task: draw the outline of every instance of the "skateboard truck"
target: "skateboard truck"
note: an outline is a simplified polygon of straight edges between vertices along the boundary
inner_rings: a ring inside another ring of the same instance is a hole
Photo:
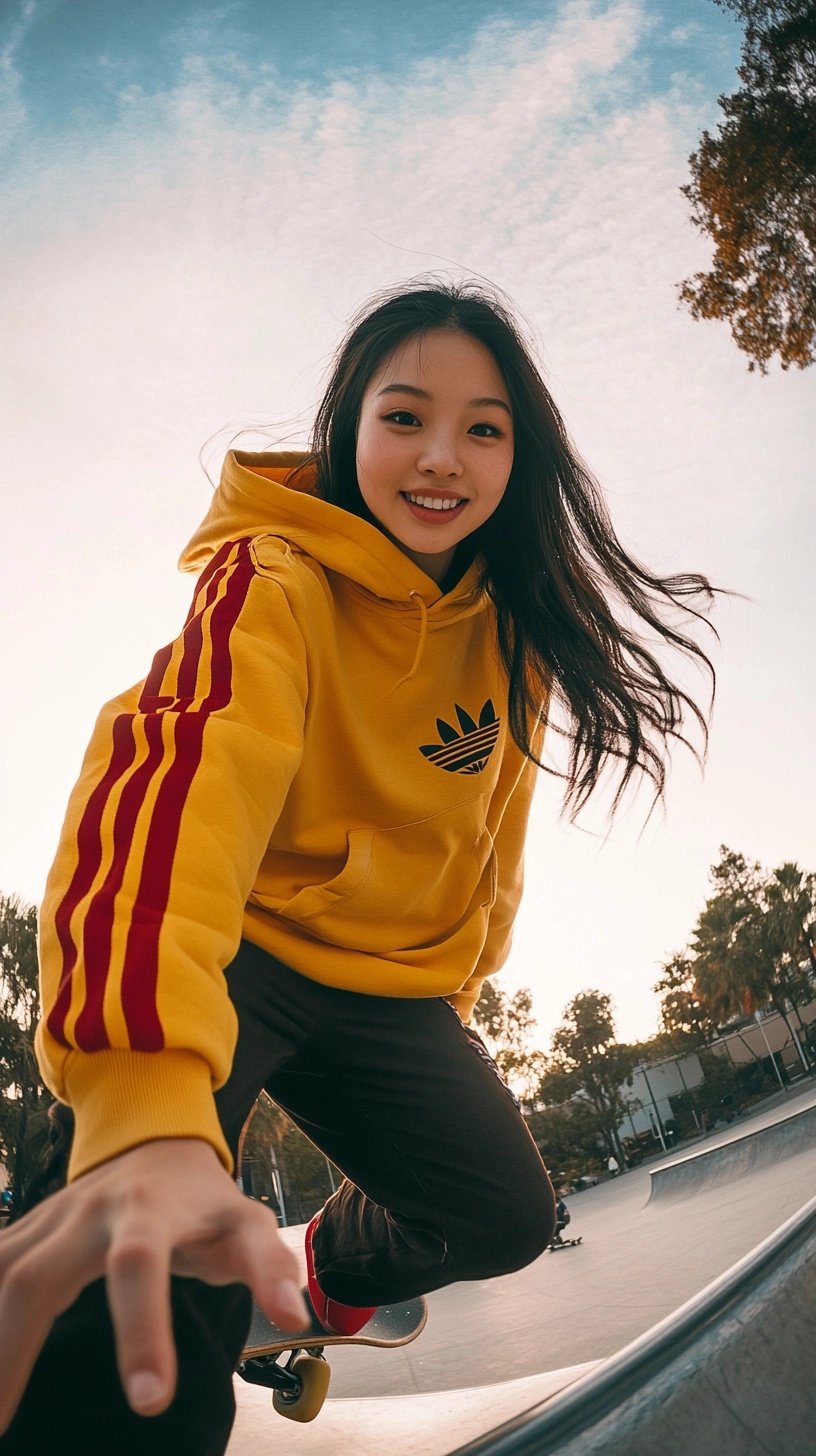
[[[300,1422],[312,1420],[322,1407],[328,1388],[331,1372],[321,1347],[311,1346],[308,1352],[294,1348],[285,1364],[275,1355],[248,1356],[239,1363],[237,1372],[246,1382],[273,1389],[273,1404],[278,1413]]]
[[[286,1363],[281,1363],[279,1358],[271,1355],[249,1357],[240,1362],[237,1373],[247,1382],[275,1390],[279,1390],[293,1396],[302,1393],[302,1379],[291,1370],[294,1359],[301,1352],[293,1349]],[[318,1346],[309,1352],[316,1358],[323,1358],[323,1351]]]
[[[297,1422],[309,1422],[317,1416],[325,1400],[331,1377],[331,1369],[324,1353],[325,1347],[336,1345],[363,1345],[396,1348],[416,1338],[424,1327],[428,1311],[424,1299],[417,1298],[397,1305],[379,1307],[368,1322],[357,1334],[350,1336],[335,1335],[325,1330],[313,1316],[310,1328],[294,1333],[285,1331],[275,1325],[256,1307],[253,1313],[252,1324],[237,1372],[245,1381],[271,1389],[273,1406],[277,1413]]]

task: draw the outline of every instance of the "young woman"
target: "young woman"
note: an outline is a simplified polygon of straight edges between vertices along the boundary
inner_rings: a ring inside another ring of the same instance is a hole
[[[549,703],[570,740],[566,803],[580,809],[608,762],[618,763],[620,788],[641,771],[662,791],[666,745],[699,710],[666,675],[647,638],[708,662],[677,617],[711,592],[701,576],[655,577],[626,554],[505,306],[473,285],[398,288],[358,318],[337,358],[307,456],[230,454],[210,511],[181,560],[200,577],[182,635],[157,654],[146,680],[103,709],[73,796],[41,915],[44,1016],[38,1039],[44,1077],[76,1118],[69,1182],[0,1237],[0,1424],[11,1422],[0,1451],[223,1452],[233,1416],[231,1378],[255,1299],[275,1321],[296,1329],[306,1320],[295,1265],[265,1209],[240,1195],[231,1179],[240,1132],[263,1087],[347,1176],[307,1232],[308,1294],[326,1326],[350,1332],[379,1304],[520,1268],[546,1248],[555,1226],[553,1189],[514,1100],[467,1024],[483,982],[505,961],[521,890],[523,841]]]

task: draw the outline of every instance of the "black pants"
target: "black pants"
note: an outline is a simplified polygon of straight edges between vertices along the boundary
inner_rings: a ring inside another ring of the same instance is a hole
[[[458,1281],[489,1278],[521,1268],[545,1250],[555,1227],[554,1198],[546,1170],[513,1099],[480,1044],[441,999],[408,1000],[360,995],[312,983],[245,941],[226,975],[239,1020],[239,1037],[230,1080],[217,1095],[218,1114],[232,1149],[262,1088],[345,1174],[345,1180],[326,1205],[315,1239],[316,1270],[324,1293],[347,1304],[374,1305],[402,1300]],[[116,1373],[112,1332],[102,1281],[95,1283],[57,1320],[8,1434],[0,1440],[0,1456],[180,1456],[222,1456],[235,1413],[231,1378],[248,1330],[252,1301],[243,1285],[220,1289],[173,1277],[173,1316],[179,1356],[179,1388],[171,1408],[161,1416],[146,1419],[129,1411]]]

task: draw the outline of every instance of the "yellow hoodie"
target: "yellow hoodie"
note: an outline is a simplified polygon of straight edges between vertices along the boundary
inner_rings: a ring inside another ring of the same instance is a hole
[[[231,1166],[211,1095],[229,1076],[237,1025],[222,975],[243,936],[319,983],[393,998],[447,996],[466,1020],[483,983],[505,961],[522,886],[522,849],[535,772],[507,731],[507,683],[497,655],[494,613],[473,565],[447,595],[376,527],[285,482],[299,455],[230,453],[212,507],[181,558],[182,569],[202,572],[182,635],[157,654],[147,678],[102,709],[70,804],[41,913],[43,1007],[37,1050],[48,1086],[77,1113],[72,1177],[146,1139],[194,1135],[208,1140]]]

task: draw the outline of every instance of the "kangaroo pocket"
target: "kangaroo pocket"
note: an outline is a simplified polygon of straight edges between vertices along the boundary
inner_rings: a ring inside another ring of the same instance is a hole
[[[384,953],[417,948],[447,939],[472,915],[485,921],[496,894],[496,867],[492,840],[484,825],[485,800],[481,797],[417,822],[388,829],[354,828],[348,832],[348,855],[341,872],[328,883],[304,887],[276,912],[318,939],[349,949],[370,953]]]

